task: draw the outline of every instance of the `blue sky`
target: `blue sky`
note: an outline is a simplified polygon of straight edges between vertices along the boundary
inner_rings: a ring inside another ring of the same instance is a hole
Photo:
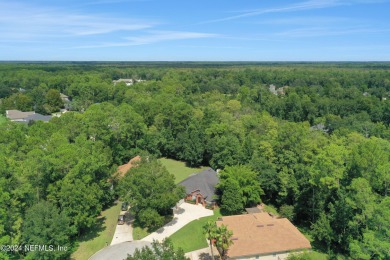
[[[321,0],[283,1],[261,0],[199,0],[195,1],[187,0],[62,0],[0,0],[0,60],[126,61],[390,61],[390,0]]]

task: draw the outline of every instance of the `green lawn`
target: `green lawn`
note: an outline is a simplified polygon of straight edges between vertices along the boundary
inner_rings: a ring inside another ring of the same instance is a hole
[[[310,258],[311,256],[313,260],[328,260],[329,258],[327,254],[322,253],[314,251],[309,254],[310,256]]]
[[[142,228],[137,221],[138,220],[134,220],[132,223],[133,230],[132,234],[133,236],[133,240],[140,240],[144,238],[145,237],[150,234],[150,233],[147,228]],[[135,214],[132,208],[130,208],[129,213],[134,216]]]
[[[0,125],[8,121],[7,120],[3,115],[0,115]]]
[[[71,259],[78,260],[86,260],[95,253],[101,249],[106,246],[106,243],[110,244],[114,235],[117,223],[118,217],[121,207],[121,203],[118,203],[104,211],[103,211],[96,224],[95,228],[91,228],[91,232],[88,233],[79,238],[79,246],[77,250],[71,255]]]
[[[146,228],[142,228],[137,226],[138,227],[133,227],[133,239],[136,240],[140,240],[145,237],[149,235],[150,234],[147,230]]]
[[[266,211],[266,212],[274,214],[277,218],[278,217],[280,216],[276,208],[272,205],[264,205],[264,211]]]
[[[174,246],[177,248],[180,247],[186,252],[197,250],[209,246],[203,233],[203,226],[209,221],[215,221],[221,216],[219,209],[216,209],[213,216],[210,216],[198,219],[191,222],[170,236]]]
[[[171,159],[164,158],[160,158],[159,160],[167,169],[167,170],[175,176],[175,183],[178,183],[187,178],[190,174],[202,171],[203,170],[209,168],[207,167],[201,166],[203,167],[194,168],[186,166],[186,163],[182,161],[179,161]]]
[[[297,259],[314,260],[328,260],[329,258],[327,254],[322,253],[314,251],[308,251],[301,253],[303,252],[296,253],[296,256],[298,256],[292,259],[294,259],[299,258]]]

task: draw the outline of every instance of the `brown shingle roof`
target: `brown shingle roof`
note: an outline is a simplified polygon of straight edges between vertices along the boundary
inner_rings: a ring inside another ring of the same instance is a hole
[[[118,176],[120,177],[122,177],[133,167],[137,165],[135,164],[141,160],[141,157],[139,156],[137,156],[133,158],[126,164],[122,165],[118,167]]]
[[[235,243],[228,249],[228,256],[232,258],[243,256],[254,256],[295,250],[310,249],[311,247],[310,243],[290,221],[286,218],[280,219],[276,219],[269,216],[268,213],[257,213],[253,214],[241,215],[222,217],[222,220],[217,221],[218,226],[225,224],[229,230],[233,231],[233,237],[238,239],[233,241]]]
[[[33,111],[24,112],[17,110],[6,110],[6,117],[13,121],[19,121],[23,120],[27,117],[35,114],[35,112]]]

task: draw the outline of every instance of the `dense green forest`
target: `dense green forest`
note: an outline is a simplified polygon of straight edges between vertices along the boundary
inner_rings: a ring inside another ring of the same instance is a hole
[[[279,212],[310,233],[318,247],[331,256],[343,255],[353,259],[390,259],[390,253],[390,126],[390,63],[97,63],[0,63],[0,111],[5,116],[5,110],[14,109],[25,111],[35,110],[46,115],[57,110],[64,105],[57,102],[58,92],[70,96],[69,112],[46,123],[38,121],[27,125],[0,119],[0,245],[31,244],[51,244],[75,247],[74,241],[94,225],[97,215],[119,195],[121,189],[113,189],[109,181],[118,166],[139,154],[148,154],[153,158],[162,156],[186,161],[190,165],[209,165],[215,169],[224,169],[220,186],[222,209],[233,214],[260,201],[275,206]],[[71,252],[30,252],[25,259],[66,259]],[[238,190],[241,195],[232,206],[226,203],[230,190]],[[141,81],[129,86],[124,83],[112,84],[118,78],[130,78]],[[7,259],[12,253],[3,251],[0,258]],[[277,92],[270,91],[270,85],[274,85]],[[121,184],[117,187],[127,187],[128,183]]]

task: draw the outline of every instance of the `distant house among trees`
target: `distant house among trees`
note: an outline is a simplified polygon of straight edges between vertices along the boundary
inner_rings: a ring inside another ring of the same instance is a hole
[[[113,80],[114,86],[119,83],[123,82],[127,85],[125,86],[130,86],[132,85],[136,82],[141,82],[144,80],[138,79],[139,80],[127,79],[119,79],[117,80]]]
[[[64,103],[70,102],[69,96],[66,95],[62,93],[60,93],[60,97]]]
[[[219,183],[219,179],[216,172],[213,169],[209,168],[208,169],[191,175],[186,179],[179,183],[178,185],[181,185],[185,187],[186,194],[185,201],[192,201],[196,204],[201,204],[204,206],[208,205],[209,206],[215,206],[215,199],[214,197],[216,189],[215,186]]]
[[[47,116],[31,111],[23,112],[19,110],[6,110],[6,117],[15,122],[27,123],[27,124],[31,121],[42,121],[47,122],[53,117],[49,115]]]
[[[272,94],[277,95],[276,86],[272,84],[269,86],[269,90]]]
[[[119,83],[123,82],[127,85],[125,86],[129,86],[133,85],[133,79],[120,79],[116,80],[113,80],[114,86]]]
[[[277,95],[285,95],[285,92],[288,87],[289,86],[286,86],[278,88],[274,85],[272,84],[270,85],[269,86],[269,90],[272,94]]]
[[[232,231],[233,233],[232,239],[233,243],[229,248],[227,255],[230,259],[262,259],[268,256],[274,259],[286,259],[290,253],[311,249],[310,242],[306,238],[288,219],[284,218],[279,219],[272,217],[267,212],[230,216],[223,217],[216,221],[217,226],[226,225],[227,229]]]

